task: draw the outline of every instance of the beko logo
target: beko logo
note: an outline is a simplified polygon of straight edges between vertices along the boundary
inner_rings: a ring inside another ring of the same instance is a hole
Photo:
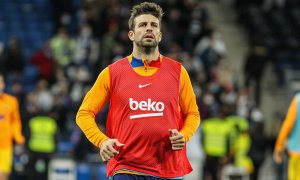
[[[132,99],[134,98],[130,98],[129,101],[129,105],[130,109],[135,111],[136,110],[147,111],[151,111],[154,113],[148,113],[133,115],[130,116],[130,119],[134,119],[139,118],[148,117],[163,116],[163,111],[165,108],[165,106],[163,102],[159,102],[153,101],[149,97],[147,101],[141,101],[139,102]]]

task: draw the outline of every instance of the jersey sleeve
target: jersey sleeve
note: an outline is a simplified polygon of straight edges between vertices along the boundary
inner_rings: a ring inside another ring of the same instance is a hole
[[[183,66],[181,66],[180,83],[180,87],[179,85],[180,90],[180,94],[179,101],[180,109],[183,116],[184,123],[183,127],[180,131],[184,136],[187,143],[196,131],[200,123],[200,115],[196,101],[196,99],[190,79],[188,74],[186,70]]]
[[[278,136],[275,146],[275,150],[281,152],[282,152],[284,148],[284,144],[292,129],[294,125],[296,119],[297,109],[297,100],[296,96],[295,96],[292,101],[289,107],[285,120],[284,120]]]
[[[100,73],[97,79],[92,87],[87,93],[85,96],[79,109],[76,116],[76,122],[77,124],[84,133],[90,142],[94,144],[96,146],[100,148],[101,144],[108,138],[103,132],[101,132],[95,120],[96,115],[100,112],[107,103],[109,101],[110,93],[110,76],[108,67],[107,67]]]
[[[12,114],[12,125],[13,137],[16,143],[19,144],[24,144],[25,140],[24,136],[22,134],[22,127],[20,115],[19,108],[19,104],[17,99],[13,97],[12,102],[13,109]]]

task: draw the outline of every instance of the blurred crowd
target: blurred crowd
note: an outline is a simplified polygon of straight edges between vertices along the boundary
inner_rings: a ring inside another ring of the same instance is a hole
[[[60,0],[50,1],[52,18],[54,24],[52,34],[41,46],[28,55],[24,54],[24,46],[19,40],[17,35],[12,34],[7,42],[0,43],[0,70],[4,72],[6,79],[7,91],[19,99],[23,130],[27,141],[37,132],[30,125],[33,120],[42,119],[36,117],[50,117],[53,121],[48,133],[55,138],[55,149],[47,152],[39,152],[39,148],[35,149],[27,145],[24,151],[28,154],[27,158],[22,158],[15,160],[13,178],[23,177],[21,179],[41,177],[33,174],[40,174],[42,178],[47,176],[47,164],[56,155],[63,154],[73,159],[78,163],[94,161],[89,155],[97,153],[97,149],[93,147],[75,125],[75,116],[84,95],[91,86],[102,69],[114,61],[130,54],[132,47],[127,35],[128,29],[127,21],[130,15],[130,7],[141,1],[113,0],[108,1],[94,0]],[[231,68],[230,61],[227,57],[227,50],[221,34],[212,24],[209,13],[204,1],[190,0],[153,0],[161,5],[166,13],[163,19],[162,30],[164,37],[160,45],[160,53],[180,61],[188,71],[194,88],[201,117],[200,138],[195,142],[201,144],[205,156],[204,165],[203,175],[207,178],[209,176],[221,178],[223,166],[230,164],[242,172],[256,179],[266,151],[273,146],[264,133],[264,117],[260,109],[260,83],[262,72],[263,65],[254,63],[263,59],[266,52],[264,48],[254,46],[249,49],[249,56],[245,57],[245,81],[241,86],[237,80],[238,74]],[[97,117],[100,129],[105,130],[106,108]],[[34,173],[27,171],[26,165],[33,160]],[[31,46],[29,41],[25,46]],[[251,82],[257,82],[253,87]],[[28,2],[34,3],[34,0]]]

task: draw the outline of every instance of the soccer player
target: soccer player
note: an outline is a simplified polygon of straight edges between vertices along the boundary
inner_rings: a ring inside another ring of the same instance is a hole
[[[76,121],[78,125],[93,144],[100,148],[100,155],[103,161],[108,161],[107,168],[107,174],[112,180],[143,179],[152,180],[161,178],[166,179],[176,179],[180,180],[186,174],[192,171],[191,167],[186,155],[186,144],[197,130],[200,122],[200,117],[195,97],[188,74],[184,67],[178,62],[160,54],[158,45],[162,38],[161,23],[163,12],[160,6],[154,3],[145,2],[133,7],[129,21],[129,30],[128,34],[129,38],[133,43],[133,49],[132,54],[119,60],[105,68],[99,75],[95,83],[86,95],[81,105],[77,114]],[[100,131],[95,121],[95,117],[100,110],[105,106],[108,101],[110,104],[106,127],[106,134]]]
[[[300,108],[300,92],[298,92],[293,98],[293,99],[290,104],[289,107],[286,117],[283,123],[276,141],[275,148],[273,156],[274,161],[279,164],[283,162],[284,147],[287,140],[288,138],[287,148],[289,156],[288,169],[288,179],[291,180],[300,180],[299,167],[300,169],[300,116],[299,112]]]
[[[21,131],[21,122],[20,117],[18,100],[14,97],[4,92],[5,83],[3,74],[0,73],[0,180],[8,180],[9,175],[11,171],[12,165],[13,153],[13,149],[14,141],[18,144],[23,145],[25,141]]]

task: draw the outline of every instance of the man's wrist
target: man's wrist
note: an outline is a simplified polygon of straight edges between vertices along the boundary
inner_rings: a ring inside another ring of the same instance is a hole
[[[99,146],[100,150],[104,142],[110,139],[111,138],[106,137],[101,141],[100,142],[98,148]]]

